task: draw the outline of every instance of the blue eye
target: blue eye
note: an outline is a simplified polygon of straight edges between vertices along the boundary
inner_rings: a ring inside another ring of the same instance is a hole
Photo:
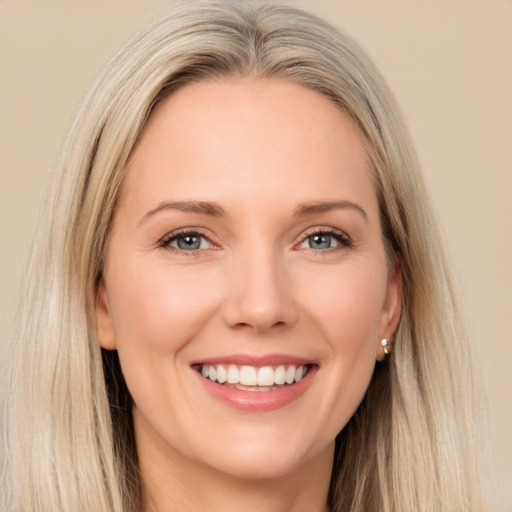
[[[195,235],[184,235],[176,238],[171,245],[175,242],[177,247],[182,250],[197,250],[201,248],[202,237]]]
[[[324,230],[307,234],[299,246],[302,249],[311,249],[317,251],[324,251],[332,249],[340,249],[344,247],[348,247],[351,245],[351,241],[347,235],[340,231],[328,230]]]
[[[199,233],[193,232],[181,232],[171,234],[160,242],[160,246],[167,247],[177,250],[190,252],[204,249],[208,249],[212,247],[212,243],[204,236]]]
[[[320,234],[315,234],[308,237],[307,240],[309,248],[314,249],[329,249],[332,245],[332,236],[327,234],[319,233]]]

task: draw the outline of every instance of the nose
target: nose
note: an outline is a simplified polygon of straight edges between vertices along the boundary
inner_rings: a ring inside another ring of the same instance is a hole
[[[244,329],[258,333],[264,333],[271,330],[282,329],[294,325],[298,318],[298,310],[294,294],[293,284],[285,265],[281,258],[269,251],[265,252],[260,251],[240,258],[230,272],[227,297],[224,304],[224,319],[229,328]]]

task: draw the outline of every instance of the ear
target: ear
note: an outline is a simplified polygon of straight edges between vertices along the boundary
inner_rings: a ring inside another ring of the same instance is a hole
[[[101,347],[107,350],[116,350],[116,345],[115,334],[106,289],[103,279],[101,279],[96,290],[95,305],[95,312],[96,334],[98,340]]]
[[[383,360],[385,356],[384,349],[381,345],[381,340],[385,338],[387,339],[391,338],[397,329],[400,318],[402,303],[402,266],[399,254],[395,254],[390,276],[388,282],[386,296],[383,308],[381,314],[379,339],[377,341],[377,350],[376,359],[379,361]]]

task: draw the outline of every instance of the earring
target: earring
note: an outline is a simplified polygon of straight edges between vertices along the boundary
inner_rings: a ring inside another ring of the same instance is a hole
[[[387,339],[382,339],[381,342],[381,346],[383,347],[384,353],[385,355],[389,355],[391,350],[391,349],[390,345]]]

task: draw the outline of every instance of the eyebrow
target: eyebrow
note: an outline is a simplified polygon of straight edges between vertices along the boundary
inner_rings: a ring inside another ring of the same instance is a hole
[[[195,201],[164,201],[156,207],[145,214],[142,218],[139,224],[143,222],[152,216],[159,212],[167,210],[174,210],[195,213],[217,217],[225,215],[225,211],[220,205],[211,202]]]
[[[165,201],[160,203],[157,207],[147,212],[142,218],[139,224],[142,223],[152,216],[159,212],[167,210],[175,210],[206,215],[214,217],[224,216],[226,214],[224,209],[219,205],[213,202],[195,201]],[[363,208],[357,204],[350,201],[342,200],[343,201],[319,202],[313,202],[303,203],[297,206],[293,215],[300,217],[331,211],[337,209],[352,209],[360,213],[366,221],[368,219],[367,214]]]
[[[294,216],[304,216],[327,212],[338,209],[352,209],[361,214],[366,222],[368,218],[366,211],[359,205],[350,201],[342,200],[341,201],[325,202],[313,202],[300,204],[295,210]]]

